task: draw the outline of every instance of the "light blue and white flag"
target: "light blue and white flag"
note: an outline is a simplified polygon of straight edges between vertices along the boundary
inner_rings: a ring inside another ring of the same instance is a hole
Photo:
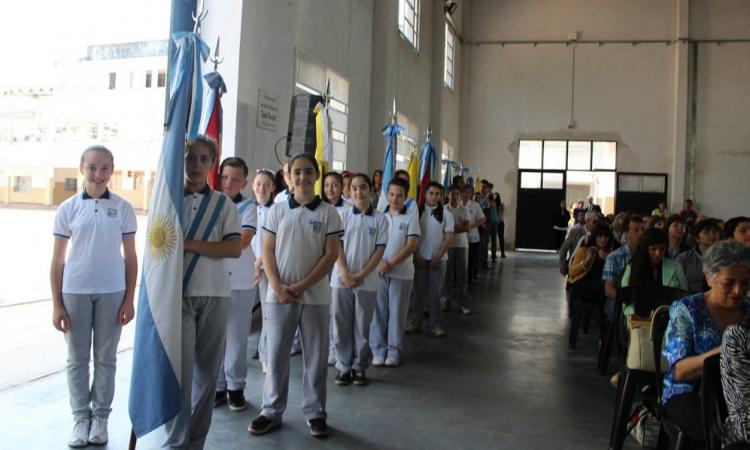
[[[393,178],[395,170],[397,138],[399,134],[403,133],[404,129],[402,126],[396,123],[392,123],[385,126],[381,131],[386,138],[386,148],[384,158],[384,162],[381,186],[382,184],[381,194],[377,206],[378,211],[384,211],[388,203],[387,196],[388,186]]]
[[[196,33],[182,32],[171,36],[177,48],[169,65],[169,80],[170,98],[166,113],[162,152],[159,161],[149,211],[146,243],[139,296],[129,404],[129,413],[134,433],[140,437],[159,427],[177,415],[181,407],[181,319],[183,260],[183,228],[181,223],[183,199],[184,155],[186,139],[194,139],[197,135],[201,116],[202,90],[201,63],[207,59],[209,49]]]
[[[446,190],[452,185],[454,162],[450,160],[443,160],[442,163],[446,165],[445,176],[444,174],[443,185]]]

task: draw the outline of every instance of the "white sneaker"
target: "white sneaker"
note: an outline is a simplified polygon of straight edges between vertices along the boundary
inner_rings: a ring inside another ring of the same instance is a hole
[[[70,438],[68,444],[71,447],[75,448],[79,448],[87,446],[89,442],[89,437],[90,423],[88,419],[78,420],[80,421],[75,422],[73,430]]]
[[[381,367],[385,364],[385,360],[383,357],[375,356],[374,356],[372,361],[372,365],[375,367]]]
[[[446,335],[446,331],[443,327],[439,325],[435,325],[432,330],[432,332],[433,336],[438,337],[442,337]]]
[[[464,306],[461,306],[460,309],[461,314],[463,315],[467,315],[471,314],[471,310],[468,308]]]
[[[95,445],[102,445],[108,443],[108,436],[107,425],[108,421],[107,418],[97,417],[95,415],[91,422],[91,425],[88,437],[88,443]]]
[[[398,358],[396,357],[389,356],[385,361],[385,366],[394,368],[399,366],[400,362]]]

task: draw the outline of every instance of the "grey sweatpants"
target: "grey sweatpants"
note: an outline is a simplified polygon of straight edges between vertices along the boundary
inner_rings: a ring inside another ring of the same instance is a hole
[[[258,352],[260,361],[265,364],[267,361],[267,339],[266,332],[267,334],[266,317],[266,305],[265,301],[268,288],[268,281],[266,277],[262,276],[258,284],[260,296],[261,313],[262,321],[261,330],[258,343]]]
[[[352,369],[365,371],[369,366],[372,359],[372,354],[369,343],[370,329],[377,296],[376,291],[363,291],[359,289],[332,288],[332,297],[333,330],[336,360],[336,368],[341,371],[348,371]]]
[[[246,290],[232,290],[227,308],[226,342],[224,350],[224,356],[220,363],[216,387],[216,391],[233,390],[244,390],[246,385],[247,369],[247,349],[248,335],[251,329],[251,315],[255,294],[255,289]]]
[[[303,412],[307,420],[327,417],[325,409],[326,401],[326,385],[330,311],[330,305],[316,305],[263,303],[265,320],[264,327],[267,331],[267,372],[263,390],[262,409],[260,414],[274,421],[280,421],[286,408],[289,388],[290,356],[293,338],[298,327],[301,335],[304,368],[303,373],[302,401]]]
[[[430,328],[440,324],[440,291],[443,285],[443,279],[445,272],[446,262],[442,261],[439,267],[435,269],[429,268],[429,260],[427,267],[415,267],[415,289],[414,304],[412,310],[411,324],[420,328],[423,320],[425,308],[429,315],[429,322]]]
[[[373,355],[382,358],[392,357],[399,358],[403,348],[403,340],[409,306],[412,282],[408,280],[379,276],[379,286],[373,320],[370,332],[370,343]]]
[[[196,450],[203,448],[211,423],[216,380],[225,342],[228,298],[219,297],[185,297],[182,302],[181,381],[182,407],[177,416],[164,425],[167,437],[164,445],[171,448]]]
[[[118,320],[118,314],[124,299],[124,291],[102,294],[63,294],[63,304],[70,320],[70,330],[65,334],[68,350],[66,370],[72,412],[75,421],[90,419],[91,415],[105,418],[109,416],[115,388],[116,352],[121,333],[121,327]],[[94,372],[93,383],[89,384],[89,366],[92,347],[92,333],[93,338]]]
[[[447,299],[446,303],[449,309],[453,306],[467,306],[467,296],[468,248],[455,247],[448,250],[448,259],[445,276],[445,291]]]

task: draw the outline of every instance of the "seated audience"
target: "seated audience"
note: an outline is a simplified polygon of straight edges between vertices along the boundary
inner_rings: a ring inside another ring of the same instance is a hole
[[[741,243],[747,247],[750,247],[750,217],[739,216],[730,219],[725,223],[724,230],[724,234],[726,238],[735,240]]]
[[[674,260],[681,254],[688,250],[689,248],[685,241],[686,229],[683,218],[679,215],[676,214],[669,217],[664,228],[667,233],[668,237],[667,257]]]
[[[666,200],[663,199],[659,201],[657,208],[654,209],[651,214],[653,216],[663,217],[665,218],[670,216],[671,214],[672,213],[668,211],[666,204]]]
[[[644,233],[629,263],[626,267],[621,284],[622,287],[660,284],[664,286],[676,288],[687,291],[687,279],[679,264],[670,259],[665,257],[668,242],[667,233],[657,228],[652,228]],[[623,308],[624,315],[632,315],[634,310],[633,304]]]
[[[708,287],[703,272],[702,255],[715,243],[719,240],[720,232],[719,226],[715,220],[707,218],[696,223],[693,227],[693,232],[695,239],[695,246],[690,250],[685,252],[678,256],[676,261],[682,266],[683,271],[687,277],[688,283],[688,290],[692,293],[704,292]]]
[[[703,268],[709,286],[708,290],[675,301],[670,308],[670,318],[666,333],[666,345],[663,351],[668,363],[661,400],[668,416],[692,441],[703,441],[703,434],[700,399],[697,390],[705,359],[720,352],[722,334],[726,328],[743,320],[750,310],[750,300],[746,299],[750,277],[750,251],[739,243],[723,240],[704,252]]]
[[[686,221],[694,222],[697,220],[698,214],[693,208],[694,205],[692,199],[687,198],[689,199],[685,199],[683,210],[678,214]]]

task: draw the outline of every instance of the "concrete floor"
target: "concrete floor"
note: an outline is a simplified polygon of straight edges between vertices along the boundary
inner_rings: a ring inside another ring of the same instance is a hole
[[[606,449],[615,391],[595,370],[595,328],[590,336],[580,335],[577,350],[567,350],[567,323],[563,298],[563,280],[556,271],[555,255],[512,254],[489,272],[470,290],[474,314],[465,317],[452,312],[445,318],[449,336],[439,339],[421,335],[408,337],[403,365],[398,369],[374,368],[367,372],[372,384],[363,388],[354,386],[338,387],[333,382],[335,370],[329,370],[328,407],[331,435],[325,441],[311,438],[301,412],[301,357],[293,358],[289,405],[281,430],[262,437],[249,436],[245,428],[259,410],[263,378],[257,361],[251,360],[246,394],[251,406],[238,414],[225,408],[215,410],[206,449],[380,448],[385,449],[602,449]],[[64,371],[0,392],[0,449],[64,449],[72,426]],[[110,421],[110,443],[104,449],[126,449],[130,430],[127,407],[132,352],[126,351],[119,354],[116,396]],[[138,441],[138,449],[158,449],[164,437],[161,429]],[[65,355],[39,355],[39,359],[61,358]],[[625,448],[638,448],[630,437]],[[258,341],[254,332],[251,343]]]

